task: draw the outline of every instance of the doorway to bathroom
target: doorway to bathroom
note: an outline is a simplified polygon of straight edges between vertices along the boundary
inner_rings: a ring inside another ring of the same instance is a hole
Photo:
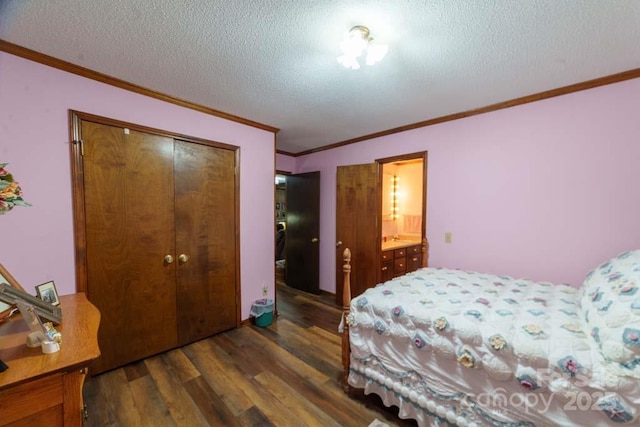
[[[353,295],[358,295],[376,284],[406,272],[409,267],[427,266],[426,215],[427,173],[428,153],[424,151],[380,159],[368,164],[337,166],[336,205],[336,304],[342,304],[342,295],[344,287],[344,272],[339,268],[343,263],[345,247],[349,249],[358,262],[351,267],[351,291]],[[400,243],[420,245],[422,254],[409,259],[394,255],[392,265],[388,264],[389,259],[383,256],[383,251],[388,251],[390,247]]]

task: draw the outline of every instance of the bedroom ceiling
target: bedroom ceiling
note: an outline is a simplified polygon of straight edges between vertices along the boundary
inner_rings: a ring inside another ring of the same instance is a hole
[[[632,0],[428,0],[189,0],[0,0],[0,39],[162,93],[280,129],[277,139],[279,151],[298,153],[361,136],[472,109],[640,67],[640,1]],[[367,25],[374,40],[390,45],[388,55],[377,65],[353,71],[337,63],[342,35],[354,25]]]

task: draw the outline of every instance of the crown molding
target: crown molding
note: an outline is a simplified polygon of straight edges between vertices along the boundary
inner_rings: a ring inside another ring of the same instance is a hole
[[[207,114],[256,128],[275,133],[280,129],[271,126],[213,109],[134,84],[58,59],[0,39],[0,51],[4,52],[29,60],[93,80],[143,95],[173,104]]]
[[[477,115],[525,104],[550,98],[611,84],[633,79],[640,77],[640,68],[630,70],[550,90],[505,101],[479,108],[406,125],[370,134],[293,154],[294,158],[306,155],[336,148],[367,140],[407,131]]]

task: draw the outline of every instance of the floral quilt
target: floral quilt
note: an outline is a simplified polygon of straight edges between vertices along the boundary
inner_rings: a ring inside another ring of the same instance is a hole
[[[371,288],[353,300],[347,321],[350,327],[351,353],[350,384],[381,395],[385,403],[400,406],[400,416],[417,419],[423,425],[438,424],[467,426],[484,425],[528,426],[533,425],[606,425],[637,422],[640,403],[640,386],[637,379],[615,375],[604,366],[581,310],[583,291],[569,286],[456,270],[425,268]]]

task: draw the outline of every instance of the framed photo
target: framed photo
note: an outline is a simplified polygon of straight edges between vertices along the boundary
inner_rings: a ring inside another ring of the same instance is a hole
[[[286,205],[283,201],[281,204],[281,208],[282,210],[286,210]]]
[[[277,211],[278,210],[279,210],[281,205],[278,201],[275,206]]]
[[[21,291],[24,291],[24,289],[10,273],[6,269],[1,263],[0,265],[0,284],[6,284],[12,287]],[[12,314],[12,311],[15,307],[15,305],[10,304],[0,301],[0,321]]]
[[[60,303],[56,288],[53,280],[36,286],[37,297],[42,300],[55,306],[59,305]]]

